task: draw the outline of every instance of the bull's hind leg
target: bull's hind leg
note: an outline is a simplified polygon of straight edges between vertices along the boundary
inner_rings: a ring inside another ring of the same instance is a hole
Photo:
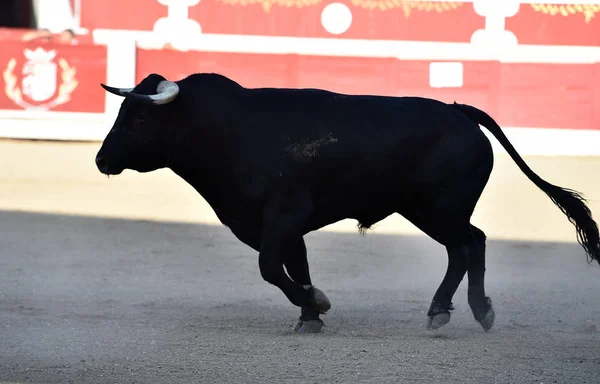
[[[467,270],[467,264],[465,258],[460,252],[456,252],[453,248],[447,248],[448,254],[448,265],[446,273],[434,296],[427,314],[428,318],[427,325],[428,329],[437,329],[447,324],[450,320],[450,313],[454,308],[452,303],[452,299]]]
[[[288,274],[293,281],[301,285],[307,289],[312,289],[314,295],[318,297],[317,301],[323,301],[329,303],[328,299],[323,292],[313,286],[311,281],[307,256],[307,251],[303,238],[298,244],[295,250],[289,254],[284,263],[286,269]],[[319,312],[312,308],[307,306],[302,306],[300,316],[294,330],[303,333],[315,333],[320,332],[324,324],[319,317]]]
[[[449,261],[447,273],[435,294],[428,313],[428,329],[436,329],[448,323],[450,319],[450,311],[452,307],[451,300],[464,276],[465,272],[468,272],[468,301],[475,318],[487,332],[492,327],[495,316],[490,299],[485,296],[484,280],[485,266],[485,234],[477,228],[471,225],[463,225],[448,232],[448,236],[444,240],[447,249]]]
[[[492,328],[495,318],[495,313],[492,306],[491,299],[485,295],[484,278],[486,268],[485,265],[485,247],[486,237],[483,231],[474,226],[471,226],[471,232],[476,244],[473,250],[473,254],[470,253],[468,259],[468,301],[475,319],[480,323],[483,329],[487,331]]]
[[[452,299],[466,272],[468,263],[462,248],[464,242],[459,240],[465,233],[464,228],[468,228],[468,225],[463,225],[462,236],[460,226],[452,225],[448,224],[449,220],[443,220],[437,215],[431,213],[430,209],[414,209],[408,210],[403,210],[399,212],[429,236],[445,246],[448,254],[448,265],[444,278],[435,293],[427,313],[427,329],[437,329],[447,324],[450,320],[450,313],[454,308],[452,303]]]
[[[420,210],[417,222],[421,221],[421,226],[428,234],[446,247],[448,258],[448,268],[443,280],[433,298],[428,314],[428,327],[434,330],[448,323],[452,306],[452,298],[465,275],[468,271],[469,283],[469,303],[477,321],[487,330],[491,328],[494,318],[491,302],[485,295],[484,284],[485,260],[485,233],[470,224],[470,219],[481,194],[488,180],[492,168],[491,149],[489,153],[481,153],[469,159],[463,158],[453,160],[455,168],[463,172],[455,172],[449,182],[440,189],[436,197],[431,199],[425,210]]]

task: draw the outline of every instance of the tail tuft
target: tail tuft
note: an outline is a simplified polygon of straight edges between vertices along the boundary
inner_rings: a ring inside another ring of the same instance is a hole
[[[588,263],[596,261],[600,264],[600,238],[597,223],[592,219],[592,215],[590,210],[586,204],[586,200],[579,192],[572,190],[560,187],[544,182],[546,184],[541,188],[549,197],[556,206],[566,215],[568,219],[576,228],[578,242],[583,248],[587,255]]]

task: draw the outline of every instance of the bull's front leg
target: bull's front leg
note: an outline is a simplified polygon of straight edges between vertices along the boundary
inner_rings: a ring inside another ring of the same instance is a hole
[[[278,194],[272,197],[266,207],[263,219],[261,247],[259,253],[259,266],[261,275],[264,280],[278,287],[286,296],[291,303],[302,308],[303,315],[313,317],[318,314],[324,314],[330,309],[331,305],[329,301],[321,291],[313,287],[308,276],[308,266],[306,260],[306,251],[302,237],[302,231],[310,214],[312,205],[309,195],[296,192],[292,195],[287,195]],[[292,265],[292,274],[306,280],[306,284],[293,281],[284,271],[284,262],[287,266]],[[305,252],[298,252],[300,243]],[[304,268],[306,273],[301,272]]]
[[[322,303],[321,307],[329,309],[331,305],[324,293],[312,285],[307,257],[307,251],[303,238],[290,252],[284,262],[284,264],[288,274],[294,282],[301,285],[306,289],[310,291],[313,301]],[[301,313],[293,331],[304,333],[316,333],[320,332],[325,323],[319,318],[320,312],[308,306],[301,307]]]

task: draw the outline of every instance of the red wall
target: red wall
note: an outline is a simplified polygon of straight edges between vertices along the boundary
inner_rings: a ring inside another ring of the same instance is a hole
[[[585,11],[586,7],[594,7],[600,11],[600,7],[596,4],[575,6],[559,5],[539,5],[521,4],[519,11],[515,16],[506,19],[505,28],[516,34],[519,44],[556,45],[571,45],[600,46],[600,12],[587,14],[592,17],[586,17]],[[553,15],[550,10],[558,11]]]
[[[600,121],[597,114],[600,109],[600,64],[532,64],[514,63],[501,65],[499,101],[501,106],[498,117],[505,125],[528,126],[543,126],[544,121],[548,123],[548,127],[593,128],[600,129]]]

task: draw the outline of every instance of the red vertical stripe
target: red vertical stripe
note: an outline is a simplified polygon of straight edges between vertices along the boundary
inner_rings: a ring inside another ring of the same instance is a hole
[[[592,84],[590,84],[592,92],[592,129],[600,129],[600,63],[593,64],[594,70],[594,75],[593,79]]]

